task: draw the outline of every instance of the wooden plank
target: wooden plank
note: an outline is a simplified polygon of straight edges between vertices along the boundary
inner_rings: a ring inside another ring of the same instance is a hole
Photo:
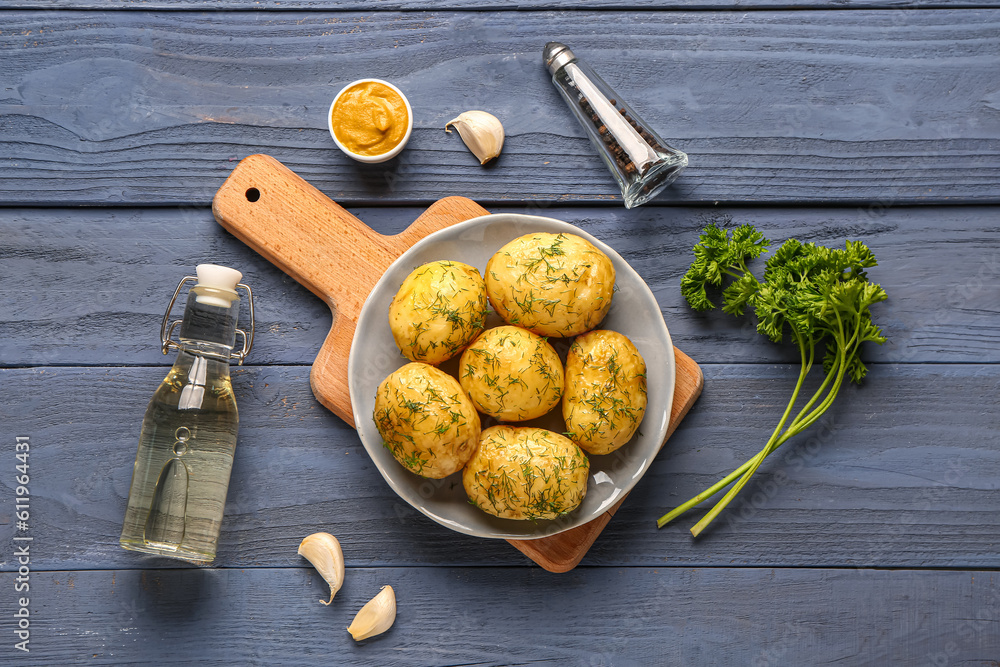
[[[207,203],[237,160],[255,152],[273,155],[340,203],[428,202],[458,193],[487,206],[503,201],[620,202],[611,177],[549,81],[539,56],[544,42],[558,38],[576,49],[672,143],[691,154],[691,167],[658,202],[1000,202],[1000,91],[1000,10],[899,11],[613,12],[288,12],[5,12],[0,42],[0,203]],[[358,165],[336,150],[326,128],[325,111],[342,83],[374,74],[392,80],[408,94],[415,111],[413,137],[401,157],[384,165]],[[485,170],[443,124],[470,106],[490,110],[504,121],[507,133],[503,156]]]
[[[55,365],[170,364],[159,352],[158,334],[161,315],[178,280],[200,262],[213,261],[240,268],[257,296],[258,334],[249,364],[311,364],[331,325],[330,312],[324,303],[219,227],[207,206],[172,209],[0,209],[0,365]],[[734,224],[753,223],[775,241],[793,237],[839,246],[845,238],[862,239],[872,247],[881,264],[870,274],[888,290],[889,301],[876,307],[876,320],[884,326],[890,342],[866,351],[867,358],[881,362],[1000,362],[1000,297],[992,287],[1000,276],[1000,238],[997,234],[998,207],[733,208],[623,209],[507,206],[494,211],[542,214],[572,222],[612,246],[644,277],[658,299],[675,344],[701,363],[797,361],[790,347],[773,345],[754,332],[748,322],[719,313],[696,314],[680,298],[678,283],[691,260],[691,248],[705,222],[730,216]],[[421,212],[418,208],[355,208],[351,211],[382,234],[398,233]]]
[[[995,544],[1000,528],[1000,456],[995,415],[1000,413],[1000,368],[996,365],[876,365],[864,387],[846,387],[826,420],[770,458],[739,499],[701,539],[693,540],[687,530],[700,516],[695,512],[658,531],[654,519],[730,472],[762,447],[791,391],[797,370],[792,366],[706,365],[704,394],[583,561],[582,565],[913,567],[1000,567]],[[299,539],[323,529],[343,539],[346,559],[354,565],[528,565],[528,561],[503,541],[470,538],[437,525],[397,498],[373,466],[353,430],[318,404],[310,393],[307,367],[252,367],[233,370],[242,425],[217,564],[226,568],[293,565]],[[7,439],[22,434],[31,437],[31,531],[49,569],[176,567],[175,561],[141,558],[117,545],[143,411],[165,368],[51,368],[0,370],[0,419]],[[9,543],[15,529],[9,479],[0,500],[0,542]]]
[[[329,608],[318,604],[324,585],[308,566],[276,569],[54,572],[32,572],[30,584],[30,654],[8,652],[21,665],[121,664],[208,665],[526,665],[546,664],[611,665],[808,665],[837,662],[854,665],[934,665],[987,664],[996,656],[996,620],[1000,613],[1000,582],[994,572],[773,569],[588,568],[557,577],[536,569],[450,568],[348,568],[344,586]],[[398,613],[394,626],[383,636],[356,645],[344,629],[359,607],[387,583],[397,594]],[[16,574],[3,573],[0,585],[11,591]],[[297,566],[304,562],[291,552],[288,560]]]
[[[594,0],[586,2],[570,0],[492,0],[477,1],[434,0],[379,0],[378,11],[418,11],[443,10],[447,11],[550,10],[599,10],[620,11],[679,10],[728,10],[805,8],[816,9],[954,8],[977,8],[998,6],[996,0],[811,0],[793,3],[783,0]],[[270,11],[307,10],[330,12],[357,11],[371,11],[371,4],[360,0],[237,0],[230,2],[223,0],[114,0],[110,2],[98,0],[8,0],[6,7],[10,9],[89,10],[174,10],[227,11],[241,10]]]

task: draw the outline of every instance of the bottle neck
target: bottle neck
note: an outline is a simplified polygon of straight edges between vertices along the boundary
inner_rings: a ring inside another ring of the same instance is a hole
[[[181,353],[191,357],[200,357],[209,358],[225,364],[227,368],[226,373],[228,375],[228,366],[231,356],[232,348],[222,345],[200,341],[182,341],[180,345],[181,349]]]
[[[238,319],[240,300],[235,295],[226,307],[214,292],[210,298],[206,298],[201,287],[195,287],[189,294],[180,330],[179,340],[182,350],[191,355],[206,357],[224,361],[228,364],[235,342],[235,335]]]
[[[183,347],[178,354],[173,365],[174,370],[179,372],[187,379],[185,383],[200,386],[206,386],[209,382],[230,377],[230,371],[229,360],[216,351],[207,351],[203,349]]]
[[[180,351],[168,377],[174,387],[180,390],[177,399],[177,410],[198,410],[206,408],[206,401],[219,394],[220,388],[230,384],[229,361],[213,354],[206,354],[202,351],[195,351],[184,348]]]

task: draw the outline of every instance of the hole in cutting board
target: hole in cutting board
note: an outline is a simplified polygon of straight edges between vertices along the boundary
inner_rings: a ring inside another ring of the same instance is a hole
[[[260,191],[256,188],[251,187],[247,190],[245,194],[246,198],[249,202],[255,202],[259,200],[261,195]]]

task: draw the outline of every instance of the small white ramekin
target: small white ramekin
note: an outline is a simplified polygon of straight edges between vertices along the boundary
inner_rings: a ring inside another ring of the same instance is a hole
[[[405,94],[394,85],[384,80],[372,78],[367,78],[353,81],[342,88],[331,104],[327,114],[328,128],[331,136],[340,150],[353,159],[363,163],[380,163],[391,159],[400,153],[406,145],[412,133],[413,121],[413,115],[411,106]],[[332,119],[332,112],[339,98],[349,89],[358,84],[372,82],[387,86],[402,97],[407,113],[407,126],[404,136],[396,146],[386,153],[375,155],[362,155],[352,152],[338,140],[334,131]]]

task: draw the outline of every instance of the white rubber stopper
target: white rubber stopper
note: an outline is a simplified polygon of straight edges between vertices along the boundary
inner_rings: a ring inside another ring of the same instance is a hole
[[[234,269],[214,264],[199,264],[196,268],[199,287],[207,287],[226,292],[232,293],[233,297],[238,297],[235,289],[242,277],[242,273]],[[222,296],[218,296],[207,294],[198,294],[195,299],[199,303],[227,308],[231,305],[233,298],[227,299]]]

